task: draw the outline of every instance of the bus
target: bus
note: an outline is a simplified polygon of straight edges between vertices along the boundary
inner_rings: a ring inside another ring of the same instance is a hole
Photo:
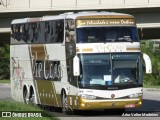
[[[75,13],[71,12],[62,14],[31,18],[14,19],[11,23],[11,39],[10,52],[11,94],[13,99],[19,101],[29,104],[52,106],[56,108],[60,111],[66,111],[67,114],[77,110],[116,109],[138,108],[142,106],[143,84],[143,67],[146,73],[151,73],[152,69],[150,57],[146,54],[141,52],[139,36],[137,30],[135,19],[132,15],[119,13],[109,12],[84,11]],[[146,63],[144,68],[142,63]]]

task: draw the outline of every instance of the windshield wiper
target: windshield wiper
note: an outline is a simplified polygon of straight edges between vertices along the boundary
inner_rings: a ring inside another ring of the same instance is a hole
[[[83,84],[81,85],[88,86],[103,86],[100,84]]]
[[[106,39],[105,42],[115,42],[115,39]]]

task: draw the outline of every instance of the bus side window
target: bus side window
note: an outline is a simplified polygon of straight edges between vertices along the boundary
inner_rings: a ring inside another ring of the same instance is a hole
[[[50,42],[53,43],[56,41],[54,39],[55,35],[54,37],[55,33],[54,35],[55,27],[55,23],[56,22],[52,21],[50,23]]]
[[[11,44],[13,44],[17,42],[16,37],[16,25],[14,24],[12,25],[11,26]]]
[[[64,24],[62,20],[56,20],[58,21],[52,20],[54,21],[46,21],[45,24],[45,32],[44,30],[45,42],[48,43],[59,43],[63,42],[64,32],[63,34],[64,30],[64,25],[62,24]]]
[[[40,30],[38,39],[39,43],[45,43],[45,22],[41,22],[39,23],[40,29],[39,27]]]
[[[16,24],[15,31],[15,39],[19,41],[20,41],[22,37],[22,28],[21,24]]]
[[[16,26],[17,25],[11,25],[11,37],[15,39]]]
[[[56,20],[56,25],[55,36],[55,40],[54,38],[55,42],[62,43],[63,42],[64,34],[64,22],[61,20],[57,21]]]
[[[32,23],[29,23],[29,42],[32,43],[33,41],[33,27]]]
[[[74,21],[72,20],[67,20],[65,24],[65,41],[68,42],[75,42],[75,30]]]
[[[47,20],[47,22],[45,22],[45,42],[48,42],[50,39],[50,24]]]
[[[52,21],[51,24],[51,43],[61,42],[60,41],[59,39],[61,38],[59,37],[64,35],[62,33],[60,36],[59,32],[60,26],[58,25],[58,21]]]
[[[26,43],[27,42],[29,38],[29,33],[28,35],[29,29],[29,24],[27,22],[26,24],[22,24],[22,40]]]
[[[30,28],[29,37],[29,41],[32,43],[38,43],[39,42],[38,39],[40,32],[40,26],[38,22],[32,22],[34,23],[30,23],[30,25],[29,30]]]

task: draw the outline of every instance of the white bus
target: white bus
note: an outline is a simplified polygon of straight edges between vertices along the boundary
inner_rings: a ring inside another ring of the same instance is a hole
[[[52,106],[56,107],[69,113],[70,111],[79,110],[106,109],[117,109],[136,108],[142,106],[143,84],[142,61],[143,57],[146,64],[146,73],[152,73],[150,57],[147,55],[141,53],[140,44],[134,17],[130,15],[110,12],[95,12],[66,13],[54,16],[45,16],[37,18],[26,18],[13,20],[11,24],[11,40],[10,53],[11,93],[14,100],[25,102],[27,104],[31,103],[36,104]]]

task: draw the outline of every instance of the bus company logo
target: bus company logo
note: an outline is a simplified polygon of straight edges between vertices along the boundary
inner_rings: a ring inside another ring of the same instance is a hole
[[[77,20],[77,26],[88,26],[103,25],[134,25],[135,23],[134,19],[109,19],[111,20],[107,19],[96,20],[90,19],[92,20]]]
[[[2,112],[2,113],[0,117],[6,118],[9,117],[7,118],[12,117],[17,117],[15,118],[19,117],[23,118],[24,117],[35,117],[33,118],[37,117],[40,118],[38,117],[43,117],[43,113],[41,112],[31,112],[27,111],[29,112]]]
[[[95,50],[99,52],[125,52],[126,51],[126,47],[123,43],[123,45],[115,44],[98,44],[95,46]]]
[[[44,78],[45,79],[60,78],[62,77],[62,71],[60,63],[60,61],[45,60],[43,61],[37,61],[35,62],[33,72],[36,79],[40,79]]]

